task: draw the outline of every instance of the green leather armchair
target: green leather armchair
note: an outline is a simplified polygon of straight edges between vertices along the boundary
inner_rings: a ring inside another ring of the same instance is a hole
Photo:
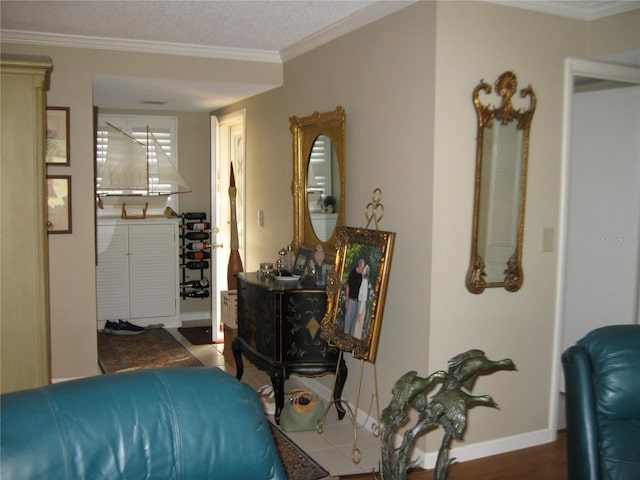
[[[565,376],[566,400],[568,480],[640,480],[640,325],[614,325],[595,329],[563,353],[562,360]]]
[[[105,479],[189,480],[218,479],[251,480],[285,480],[285,474],[258,397],[248,386],[216,368],[170,368],[104,375],[61,383],[36,389],[5,394],[0,397],[0,478],[8,480],[86,480]]]

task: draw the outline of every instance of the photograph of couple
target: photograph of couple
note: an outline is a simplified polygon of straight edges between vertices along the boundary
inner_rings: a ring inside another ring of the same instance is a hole
[[[322,338],[337,345],[342,351],[351,352],[353,356],[374,363],[379,340],[387,286],[396,233],[340,226],[336,230],[336,240],[337,252],[335,266],[328,275],[327,288],[328,303],[327,312],[322,323]]]
[[[362,341],[367,341],[370,329],[371,319],[371,305],[374,297],[375,281],[377,277],[380,264],[381,250],[376,246],[355,243],[348,245],[342,279],[339,311],[345,313],[341,323],[344,333]]]
[[[358,339],[362,339],[363,327],[368,298],[368,290],[370,270],[370,266],[366,264],[365,260],[361,258],[358,262],[357,266],[351,270],[345,288],[345,319],[344,332]]]

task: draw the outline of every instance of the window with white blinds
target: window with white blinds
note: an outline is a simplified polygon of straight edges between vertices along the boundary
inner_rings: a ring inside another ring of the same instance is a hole
[[[107,122],[125,132],[147,147],[147,127],[152,132],[174,166],[178,169],[177,146],[177,121],[176,117],[153,116],[117,115],[99,114],[96,140],[96,184],[100,185],[105,161],[108,141],[107,130]],[[157,167],[154,148],[151,148],[149,166],[151,182],[157,182]],[[158,184],[154,191],[169,192],[170,186]],[[140,192],[132,191],[123,191],[122,194],[135,194]],[[98,186],[97,194],[102,194]]]
[[[326,198],[333,195],[332,191],[333,187],[332,182],[333,149],[331,139],[325,135],[319,135],[315,140],[310,153],[308,170],[307,187],[308,201],[310,212],[314,212],[321,211]]]

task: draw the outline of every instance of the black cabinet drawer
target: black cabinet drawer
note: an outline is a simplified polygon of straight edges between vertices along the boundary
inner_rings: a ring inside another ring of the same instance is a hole
[[[238,334],[253,351],[275,362],[283,362],[292,372],[298,364],[306,371],[313,370],[313,365],[317,365],[319,371],[332,371],[331,365],[335,366],[339,356],[339,349],[330,346],[320,337],[321,323],[326,312],[327,304],[326,291],[318,289],[305,289],[288,285],[283,286],[273,281],[265,281],[252,274],[243,273],[238,276]]]

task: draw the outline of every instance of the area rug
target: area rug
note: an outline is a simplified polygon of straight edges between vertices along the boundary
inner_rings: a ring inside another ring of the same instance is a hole
[[[212,332],[213,330],[211,326],[198,326],[196,327],[179,327],[178,330],[192,345],[202,345],[216,343],[221,343],[217,338],[215,339],[212,338]]]
[[[165,367],[189,367],[204,366],[201,362],[195,357],[177,340],[166,330],[162,328],[147,329],[138,335],[115,335],[98,332],[98,357],[100,367],[104,373],[111,373]]]
[[[329,473],[310,457],[283,432],[271,423],[269,421],[269,426],[279,455],[288,480],[316,480],[330,478]]]

